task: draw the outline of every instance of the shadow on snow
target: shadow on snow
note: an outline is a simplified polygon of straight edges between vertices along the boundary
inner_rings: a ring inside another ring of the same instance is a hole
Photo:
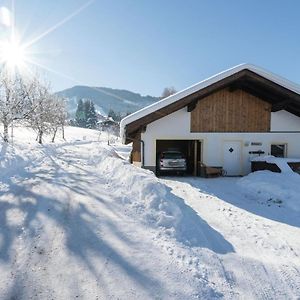
[[[111,245],[106,239],[102,239],[100,234],[96,232],[95,227],[101,232],[101,221],[104,226],[111,228],[110,233],[123,243],[129,245],[135,244],[115,226],[108,218],[101,220],[83,203],[74,206],[70,198],[67,204],[66,201],[61,201],[60,197],[68,198],[71,190],[78,198],[85,197],[91,197],[102,204],[108,206],[112,213],[119,214],[114,209],[113,203],[107,201],[105,191],[100,191],[97,195],[86,189],[85,183],[96,184],[105,181],[94,174],[74,165],[82,158],[68,153],[62,153],[64,161],[54,156],[55,152],[54,146],[51,148],[41,148],[44,153],[42,160],[47,160],[49,169],[43,170],[38,161],[32,162],[30,155],[25,159],[13,153],[13,163],[7,161],[5,165],[6,169],[2,167],[0,181],[0,261],[13,265],[13,253],[12,249],[14,241],[23,235],[34,242],[37,235],[43,235],[43,227],[42,216],[55,222],[56,226],[62,229],[66,237],[65,245],[69,252],[83,261],[100,285],[102,290],[105,290],[104,279],[101,284],[102,275],[95,267],[90,257],[92,252],[100,259],[104,261],[109,260],[126,274],[133,281],[143,288],[149,295],[153,294],[153,290],[157,289],[164,290],[159,282],[123,256],[121,252]],[[23,212],[24,218],[20,224],[8,223],[8,215],[13,209]],[[29,269],[18,270],[19,274],[14,283],[21,287],[28,278]],[[61,192],[57,195],[50,189],[47,193],[47,189],[52,185],[59,188]],[[0,160],[4,160],[7,146],[2,147]],[[64,170],[65,165],[71,166],[72,171]],[[48,251],[52,245],[44,245],[44,250]],[[17,296],[26,296],[26,291],[23,286],[22,294]],[[59,165],[56,160],[61,161]],[[11,147],[10,152],[14,151]]]
[[[235,206],[254,214],[268,219],[296,227],[300,227],[300,214],[287,208],[281,207],[274,205],[267,206],[267,203],[262,203],[258,202],[254,195],[249,194],[249,192],[245,193],[241,192],[241,188],[236,185],[235,178],[194,178],[188,177],[186,178],[180,178],[179,181],[189,184],[200,192],[205,193],[212,196],[215,196],[224,201]],[[168,178],[172,180],[175,178]]]
[[[104,191],[94,192],[86,189],[87,183],[93,185],[104,184],[107,179],[84,169],[80,164],[84,165],[87,159],[59,147],[40,147],[43,153],[42,157],[38,158],[33,162],[30,153],[26,159],[15,154],[12,156],[14,161],[11,166],[9,162],[5,165],[11,167],[6,170],[2,166],[0,181],[1,186],[0,193],[0,261],[13,264],[11,254],[12,243],[23,234],[27,238],[32,240],[39,234],[43,234],[43,224],[41,216],[53,221],[66,235],[65,245],[71,255],[80,259],[99,282],[101,288],[105,290],[105,283],[100,271],[96,269],[89,254],[94,253],[98,259],[105,261],[109,260],[120,269],[133,281],[143,288],[152,297],[155,290],[160,291],[161,296],[164,292],[164,283],[157,280],[154,275],[129,261],[126,257],[105,239],[101,237],[101,226],[109,227],[111,233],[123,244],[133,248],[137,242],[132,240],[106,216],[105,219],[101,219],[82,202],[77,202],[70,198],[70,193],[78,199],[86,197],[97,201],[97,205],[101,204],[108,208],[111,213],[122,218],[122,215],[113,201],[109,201],[110,195]],[[186,205],[182,199],[173,195],[168,187],[168,197],[182,210],[182,217],[176,233],[177,239],[185,245],[197,247],[205,247],[217,253],[223,254],[234,251],[233,246],[219,233],[207,224],[193,209]],[[9,224],[7,215],[14,209],[21,211],[24,216],[21,224]],[[28,276],[28,269],[23,269],[15,280],[17,285],[22,285],[22,281],[28,280],[23,276]],[[4,160],[7,152],[7,146],[2,146],[0,161]],[[60,193],[56,195],[51,189],[51,185],[59,189]],[[41,162],[47,162],[48,169],[43,169]],[[44,245],[45,251],[52,245]],[[69,201],[61,201],[60,197],[63,197]],[[22,296],[26,295],[25,289]],[[40,227],[40,233],[36,229]],[[78,205],[73,205],[74,201]]]

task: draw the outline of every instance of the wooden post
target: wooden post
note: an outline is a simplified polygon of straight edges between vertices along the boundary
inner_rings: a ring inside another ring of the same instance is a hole
[[[194,140],[194,167],[193,176],[197,176],[197,167],[198,169],[197,162],[197,149],[198,151],[197,146],[197,142],[198,141]]]

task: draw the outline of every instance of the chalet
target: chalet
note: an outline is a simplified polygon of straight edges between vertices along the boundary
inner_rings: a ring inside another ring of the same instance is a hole
[[[251,168],[250,160],[254,157],[261,154],[287,157],[300,158],[300,87],[292,82],[252,65],[244,64],[227,70],[136,112],[123,119],[120,124],[120,133],[124,144],[133,143],[132,162],[137,165],[155,171],[156,165],[157,153],[167,149],[174,148],[180,149],[187,156],[190,174],[199,174],[199,167],[202,163],[208,166],[223,167],[227,174],[233,176],[244,175],[250,172]]]

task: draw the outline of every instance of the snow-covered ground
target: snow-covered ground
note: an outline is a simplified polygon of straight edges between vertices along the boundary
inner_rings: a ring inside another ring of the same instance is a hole
[[[287,172],[284,174],[267,171],[258,171],[247,176],[241,179],[238,183],[240,187],[248,191],[248,193],[254,197],[262,203],[266,203],[270,206],[275,203],[278,207],[282,207],[286,209],[284,213],[289,219],[290,223],[294,221],[290,218],[292,213],[297,212],[298,214],[296,215],[295,222],[299,221],[300,207],[300,175],[291,171]]]
[[[209,265],[211,269],[208,278],[218,277],[213,280],[221,293],[227,298],[248,299],[300,299],[300,198],[299,194],[300,178],[299,174],[292,174],[284,175],[267,171],[259,171],[243,178],[217,178],[213,179],[185,178],[181,179],[175,178],[167,178],[162,181],[171,188],[173,193],[182,199],[193,209],[215,230],[223,237],[223,243],[215,242],[214,235],[206,235],[211,250],[204,265]],[[218,252],[214,248],[220,249],[224,244],[225,240],[227,244],[227,250],[222,253]],[[202,257],[203,249],[195,249],[195,253]],[[222,277],[224,281],[222,286]]]
[[[253,191],[250,185],[258,179],[247,177],[241,179],[225,178],[211,179],[189,178],[173,178],[157,179],[151,172],[134,167],[127,162],[129,148],[120,145],[117,140],[112,138],[107,146],[107,136],[95,131],[70,127],[66,129],[66,140],[39,145],[34,141],[35,135],[25,128],[16,128],[13,145],[1,145],[0,157],[0,299],[217,299],[298,299],[300,292],[300,215],[294,198],[285,198],[284,185],[281,186],[282,201],[270,201],[263,185]],[[271,176],[266,176],[265,180],[272,184]]]

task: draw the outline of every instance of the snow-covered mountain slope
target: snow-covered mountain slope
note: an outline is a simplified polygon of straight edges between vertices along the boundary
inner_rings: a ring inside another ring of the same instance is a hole
[[[151,172],[134,167],[118,155],[128,156],[128,149],[117,142],[107,145],[107,136],[92,130],[68,127],[66,132],[67,141],[39,145],[34,141],[35,135],[25,128],[17,128],[13,145],[1,145],[0,157],[0,299],[219,299],[297,299],[300,289],[300,263],[299,215],[297,211],[259,202],[237,184],[238,179],[217,179],[181,178],[157,179]]]
[[[154,103],[159,100],[157,97],[147,96],[143,96],[137,93],[126,90],[115,89],[103,87],[75,86],[74,87],[61,91],[56,94],[67,98],[68,102],[68,108],[71,115],[74,115],[76,110],[78,99],[89,99],[94,101],[96,108],[102,115],[107,115],[110,109],[114,110],[115,112],[125,114],[134,112],[149,105]]]

